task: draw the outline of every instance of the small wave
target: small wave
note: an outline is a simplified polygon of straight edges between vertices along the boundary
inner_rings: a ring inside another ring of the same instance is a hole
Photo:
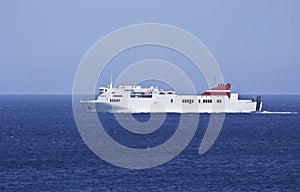
[[[262,112],[258,112],[256,113],[263,114],[284,114],[282,115],[287,114],[298,114],[298,112],[280,112],[266,111],[260,111]]]

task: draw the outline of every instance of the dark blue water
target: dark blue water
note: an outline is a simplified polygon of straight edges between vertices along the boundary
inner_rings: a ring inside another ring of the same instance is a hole
[[[198,155],[198,149],[210,115],[201,115],[199,127],[193,139],[187,148],[178,156],[167,163],[157,167],[143,170],[133,170],[117,167],[104,161],[91,152],[80,137],[74,122],[71,103],[71,96],[40,96],[36,95],[16,96],[1,96],[0,97],[0,191],[259,191],[263,190],[272,191],[300,191],[300,96],[264,96],[264,110],[282,112],[298,112],[298,114],[227,114],[222,130],[217,140],[211,149],[203,155]],[[176,114],[169,114],[162,128],[155,133],[144,136],[132,134],[121,129],[114,120],[114,116],[110,114],[100,114],[99,118],[103,121],[107,132],[118,142],[131,147],[144,148],[154,146],[171,137],[180,115]],[[146,114],[134,116],[137,120],[144,121],[150,118]]]

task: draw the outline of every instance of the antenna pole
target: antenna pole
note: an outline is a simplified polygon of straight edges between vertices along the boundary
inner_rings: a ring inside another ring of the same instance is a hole
[[[111,78],[109,88],[112,89],[113,85],[112,79],[112,75],[111,73]]]

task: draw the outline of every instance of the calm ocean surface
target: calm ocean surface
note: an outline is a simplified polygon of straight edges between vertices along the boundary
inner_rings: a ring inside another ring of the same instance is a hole
[[[203,155],[198,155],[198,149],[209,119],[209,114],[200,115],[200,124],[194,137],[186,149],[172,160],[158,167],[142,170],[130,170],[114,166],[97,157],[84,143],[77,130],[73,117],[71,101],[71,96],[43,95],[27,95],[23,96],[9,95],[0,95],[0,191],[263,191],[300,191],[300,96],[263,96],[264,105],[263,110],[277,112],[297,112],[297,114],[227,114],[220,135],[210,150]],[[165,122],[161,128],[157,130],[158,134],[151,134],[141,137],[122,130],[115,120],[113,114],[100,114],[99,118],[110,135],[119,142],[130,147],[152,147],[160,144],[171,136],[174,132],[179,120],[180,114],[168,114]],[[148,114],[142,114],[133,116],[140,121],[145,121],[150,118]]]

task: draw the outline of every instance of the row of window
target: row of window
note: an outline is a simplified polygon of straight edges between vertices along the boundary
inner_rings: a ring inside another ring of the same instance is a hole
[[[182,99],[182,103],[186,103],[190,104],[194,103],[194,100],[192,99]],[[203,103],[212,103],[212,99],[203,99]],[[120,102],[120,99],[111,99],[108,101],[113,102]],[[217,103],[221,103],[223,101],[219,99],[218,98]],[[198,103],[201,103],[201,101],[199,98]],[[173,103],[173,99],[171,99],[170,102]],[[140,95],[139,97],[141,97]]]
[[[212,103],[212,99],[203,99],[203,103]]]
[[[187,103],[191,104],[195,102],[194,101],[193,99],[182,99],[182,103]],[[204,103],[212,103],[212,99],[203,99],[202,103],[203,102]],[[223,100],[219,99],[218,98],[217,103],[222,103],[222,101]],[[201,103],[201,100],[200,98],[198,101],[198,103]],[[170,102],[173,103],[173,99],[171,99]]]
[[[120,99],[110,99],[110,102],[120,102]]]
[[[194,103],[194,100],[192,99],[182,99],[182,103],[190,103],[188,104]]]
[[[152,95],[130,95],[131,98],[152,98]]]

